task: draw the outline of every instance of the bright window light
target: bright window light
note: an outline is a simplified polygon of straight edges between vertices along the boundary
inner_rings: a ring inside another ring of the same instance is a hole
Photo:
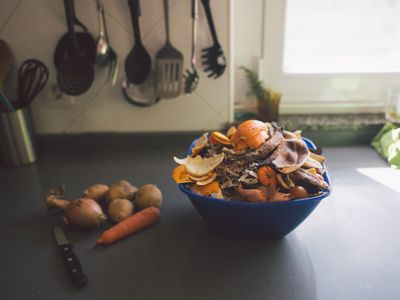
[[[284,73],[385,73],[400,72],[400,0],[287,0],[285,23],[285,38],[283,63]]]
[[[400,193],[400,171],[392,168],[387,167],[385,168],[357,168],[357,171],[362,174],[383,185],[397,192],[398,193]]]

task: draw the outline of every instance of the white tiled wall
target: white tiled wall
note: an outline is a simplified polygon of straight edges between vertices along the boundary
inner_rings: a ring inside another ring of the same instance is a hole
[[[112,45],[118,54],[122,66],[117,86],[113,87],[106,80],[108,70],[96,67],[96,80],[88,92],[72,99],[65,95],[67,105],[60,105],[52,100],[48,88],[33,102],[33,111],[36,128],[39,133],[123,132],[150,131],[176,131],[207,130],[221,127],[228,119],[232,105],[230,104],[228,83],[229,71],[216,80],[208,79],[205,73],[201,72],[200,84],[195,93],[189,96],[183,95],[175,99],[162,100],[156,105],[146,108],[132,106],[123,99],[120,84],[124,77],[123,65],[125,57],[134,44],[130,17],[126,0],[104,0],[107,16],[107,24]],[[37,58],[44,61],[49,66],[51,73],[50,83],[56,83],[53,61],[53,54],[58,40],[66,31],[63,0],[0,0],[0,39],[6,40],[13,50],[17,61],[16,68],[27,58]],[[161,48],[165,40],[165,35],[162,0],[141,0],[142,16],[140,20],[143,43],[152,56]],[[190,0],[170,0],[170,26],[172,43],[185,55],[185,68],[190,66],[191,32]],[[211,4],[220,41],[229,60],[228,38],[229,12],[229,0],[213,0]],[[78,17],[88,28],[95,38],[97,37],[97,16],[95,0],[75,0],[76,12]],[[203,8],[199,3],[198,62],[201,69],[200,50],[211,45],[211,39]],[[8,90],[15,85],[16,71],[8,82]]]

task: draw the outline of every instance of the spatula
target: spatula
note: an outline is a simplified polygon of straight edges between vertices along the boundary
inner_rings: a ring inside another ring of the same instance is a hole
[[[155,88],[157,96],[161,98],[173,98],[178,96],[181,94],[182,86],[183,60],[183,56],[181,52],[174,48],[170,41],[169,24],[169,0],[164,0],[164,9],[166,33],[166,43],[158,52],[156,56],[156,67]]]

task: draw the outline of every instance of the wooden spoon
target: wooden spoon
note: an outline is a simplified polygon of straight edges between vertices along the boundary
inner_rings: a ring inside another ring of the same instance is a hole
[[[7,43],[3,40],[0,40],[0,88],[2,88],[6,77],[11,70],[15,62],[15,59],[11,49]]]

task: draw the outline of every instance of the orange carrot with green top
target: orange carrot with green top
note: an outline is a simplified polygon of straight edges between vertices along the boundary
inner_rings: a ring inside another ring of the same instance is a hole
[[[160,210],[156,207],[148,207],[134,214],[107,230],[103,232],[100,238],[96,242],[96,244],[109,244],[114,242],[128,235],[132,234],[152,225],[158,221],[160,214]]]

